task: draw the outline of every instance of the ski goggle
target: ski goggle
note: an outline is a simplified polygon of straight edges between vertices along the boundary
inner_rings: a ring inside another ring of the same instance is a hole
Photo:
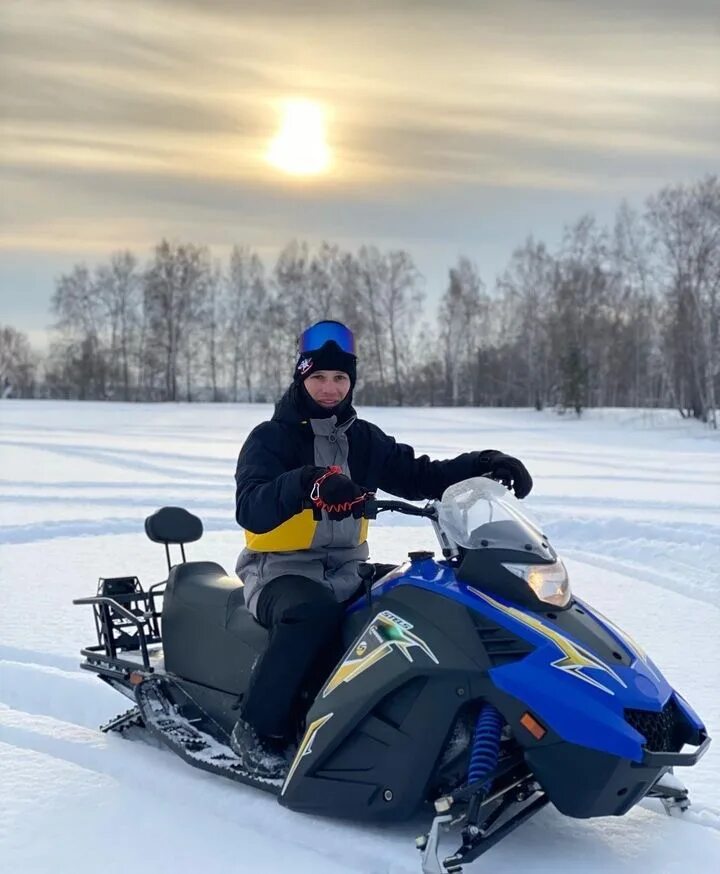
[[[341,350],[355,356],[355,345],[353,333],[344,325],[336,321],[321,321],[304,330],[298,339],[298,348],[300,353],[306,353],[320,349],[326,342],[333,341],[339,346]]]

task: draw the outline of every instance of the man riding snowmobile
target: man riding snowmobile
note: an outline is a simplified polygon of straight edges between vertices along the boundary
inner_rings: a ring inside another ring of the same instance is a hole
[[[244,585],[246,604],[258,621],[270,631],[269,645],[255,666],[238,721],[231,734],[231,746],[249,773],[267,777],[281,777],[288,767],[282,751],[294,737],[301,689],[318,690],[337,660],[344,607],[361,586],[360,565],[368,558],[367,521],[361,517],[365,499],[378,489],[408,500],[439,499],[449,485],[486,474],[512,488],[518,498],[524,498],[532,489],[532,478],[522,462],[497,450],[469,451],[449,460],[431,460],[426,455],[416,458],[411,446],[400,444],[369,422],[357,418],[351,402],[356,378],[356,359],[353,332],[337,321],[322,321],[306,329],[299,338],[299,354],[292,384],[277,405],[272,419],[255,427],[241,448],[236,471],[236,520],[246,531],[246,543],[235,568]]]

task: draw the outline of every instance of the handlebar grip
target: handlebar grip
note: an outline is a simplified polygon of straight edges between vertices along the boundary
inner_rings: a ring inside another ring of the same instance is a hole
[[[362,517],[368,519],[377,519],[377,500],[374,495],[373,495],[365,500],[363,504],[363,508]]]

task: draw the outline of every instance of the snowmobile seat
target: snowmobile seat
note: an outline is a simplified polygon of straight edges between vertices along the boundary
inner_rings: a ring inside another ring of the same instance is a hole
[[[213,620],[224,625],[227,611],[238,604],[244,604],[244,595],[242,582],[238,578],[228,576],[222,566],[214,562],[187,562],[173,566],[168,579],[168,587],[172,587],[174,596],[187,605],[212,615]]]
[[[172,567],[165,590],[162,617],[162,635],[166,670],[185,679],[238,695],[245,691],[252,666],[267,645],[268,633],[245,608],[243,585],[238,578],[228,576],[221,566],[213,562],[186,562]]]

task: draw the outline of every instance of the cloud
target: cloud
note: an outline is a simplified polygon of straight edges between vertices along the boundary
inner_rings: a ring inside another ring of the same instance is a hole
[[[25,153],[34,166],[45,155],[46,164],[86,163],[89,150],[116,169],[124,153],[131,171],[146,153],[146,169],[168,167],[172,173],[190,164],[195,172],[256,179],[263,174],[257,159],[271,134],[278,100],[297,91],[322,100],[329,107],[338,154],[338,186],[373,179],[373,167],[395,171],[415,156],[418,133],[427,133],[418,145],[442,176],[443,151],[431,151],[433,140],[448,139],[455,151],[467,137],[486,137],[482,153],[516,144],[543,175],[546,148],[601,150],[608,145],[632,153],[710,154],[720,131],[720,66],[717,35],[705,25],[710,6],[703,2],[683,6],[683,18],[650,17],[647,3],[614,3],[598,12],[590,3],[514,2],[502,8],[481,2],[357,4],[235,3],[70,3],[11,4],[4,31],[2,111],[10,160]],[[356,162],[352,173],[343,172],[345,158]]]
[[[499,212],[508,252],[529,231],[528,214],[543,216],[540,234],[572,217],[570,209],[603,209],[623,196],[640,197],[663,183],[691,178],[716,168],[720,126],[720,39],[716,0],[632,0],[597,3],[586,0],[507,0],[503,4],[478,0],[307,0],[155,0],[149,3],[136,0],[6,0],[0,11],[0,153],[2,157],[2,250],[6,253],[100,252],[124,246],[148,246],[163,234],[225,245],[234,240],[271,248],[294,236],[421,245],[435,252],[481,245],[476,228],[491,236]],[[310,183],[283,178],[266,165],[263,152],[274,131],[280,102],[291,95],[317,99],[327,107],[335,171]]]

